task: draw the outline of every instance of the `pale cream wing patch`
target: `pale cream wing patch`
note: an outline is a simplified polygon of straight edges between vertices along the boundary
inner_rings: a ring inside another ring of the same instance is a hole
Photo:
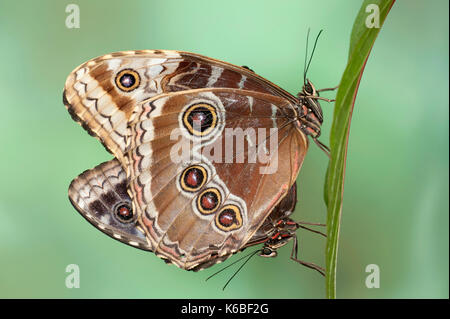
[[[161,93],[161,82],[164,77],[172,73],[177,69],[180,59],[180,55],[174,51],[149,51],[128,51],[106,55],[87,62],[76,68],[68,77],[66,81],[63,100],[70,114],[78,122],[92,135],[98,138],[111,153],[120,160],[125,149],[128,132],[128,123],[138,102]]]

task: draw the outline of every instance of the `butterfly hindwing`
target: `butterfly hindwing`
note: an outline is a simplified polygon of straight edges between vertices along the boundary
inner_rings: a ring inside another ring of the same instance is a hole
[[[72,181],[69,187],[69,199],[79,213],[98,229],[115,239],[138,248],[149,250],[149,246],[144,233],[137,222],[137,216],[132,210],[131,200],[127,192],[126,174],[118,160],[114,159],[113,160],[103,163],[92,169],[84,172]]]
[[[74,207],[79,211],[81,215],[97,228],[111,237],[122,242],[142,249],[151,250],[145,238],[144,232],[137,222],[129,223],[125,223],[119,220],[115,214],[115,210],[119,205],[124,204],[131,208],[131,200],[127,193],[126,186],[126,173],[115,158],[81,174],[72,182],[69,188],[69,198]],[[272,231],[276,221],[293,213],[297,199],[296,198],[296,184],[294,183],[289,192],[272,211],[254,235],[246,244],[243,248],[259,244],[266,240]],[[197,271],[211,266],[230,257],[231,254],[221,256],[213,254],[210,258],[199,263],[191,269]],[[109,193],[113,190],[113,194]]]
[[[265,219],[263,223],[254,234],[252,238],[246,243],[245,247],[256,245],[261,243],[267,239],[273,231],[277,221],[290,216],[294,212],[297,201],[297,183],[294,183],[290,189],[288,193],[280,202],[271,212],[269,216]]]
[[[226,256],[240,250],[261,225],[270,212],[288,192],[295,180],[308,146],[306,136],[294,127],[286,115],[295,112],[289,100],[271,95],[242,90],[217,88],[192,90],[160,95],[143,102],[139,109],[141,110],[130,124],[131,137],[124,166],[127,171],[133,205],[139,213],[139,220],[147,235],[153,251],[162,258],[167,259],[184,269],[192,269],[215,256]],[[239,130],[247,132],[242,136],[243,148],[231,147],[231,157],[227,150],[230,135]],[[252,160],[252,150],[264,153],[266,161]],[[196,130],[193,126],[193,119],[200,119],[201,125]],[[178,156],[182,149],[190,150],[188,157]],[[173,132],[179,131],[178,138],[174,138]],[[259,140],[263,130],[266,138]],[[277,132],[273,137],[270,132]]]

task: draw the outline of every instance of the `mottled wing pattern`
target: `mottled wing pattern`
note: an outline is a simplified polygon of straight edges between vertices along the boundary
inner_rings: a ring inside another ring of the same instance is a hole
[[[92,169],[84,172],[72,181],[69,188],[69,198],[72,204],[82,216],[97,228],[111,237],[132,246],[147,250],[150,250],[144,232],[137,222],[137,218],[136,214],[127,220],[122,220],[117,216],[117,212],[121,209],[128,209],[132,214],[132,210],[131,200],[127,192],[126,174],[117,159],[103,163]]]
[[[140,51],[127,51],[107,55],[91,60],[79,66],[67,78],[63,97],[64,103],[72,117],[84,127],[91,135],[96,136],[109,151],[120,159],[125,148],[127,135],[127,125],[137,103],[162,92],[161,82],[164,77],[175,72],[182,57],[178,53],[169,51],[159,52],[150,51],[146,54]],[[127,87],[125,82],[121,83],[121,73],[125,70],[130,70],[130,75],[135,76],[133,85]]]
[[[131,137],[126,154],[126,166],[134,205],[139,214],[139,220],[146,233],[153,251],[162,258],[168,260],[185,269],[200,269],[202,264],[210,266],[209,260],[221,260],[242,248],[261,225],[270,212],[288,192],[295,180],[308,147],[307,137],[293,126],[289,119],[295,116],[295,109],[287,99],[250,91],[231,89],[199,89],[161,95],[144,102],[130,126]],[[228,155],[225,144],[228,130],[253,128],[257,135],[243,138],[244,152]],[[207,114],[206,126],[197,131],[190,126],[190,120]],[[250,160],[252,155],[251,148],[264,153],[267,157],[266,163]],[[178,164],[174,158],[180,152],[173,152],[186,146],[192,150],[189,157],[178,158]],[[270,140],[269,128],[278,128],[274,142]],[[269,143],[273,143],[276,156],[267,156],[275,153],[268,153]],[[267,138],[260,141],[258,128],[263,129]],[[170,135],[178,129],[181,134],[178,139]],[[267,174],[275,162],[278,167],[271,174]]]
[[[294,97],[272,83],[257,75],[248,69],[192,53],[162,50],[121,51],[93,59],[77,67],[69,76],[66,81],[63,97],[63,101],[74,120],[81,124],[90,134],[98,138],[106,148],[110,152],[121,161],[127,142],[128,132],[127,125],[135,110],[137,103],[162,93],[200,88],[217,87],[234,88],[266,93],[283,97],[294,102]]]

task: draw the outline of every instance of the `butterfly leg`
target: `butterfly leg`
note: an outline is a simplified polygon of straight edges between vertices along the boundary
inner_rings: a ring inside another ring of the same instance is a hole
[[[305,226],[301,225],[299,224],[301,223],[297,223],[299,228],[301,228],[312,232],[315,233],[319,234],[326,238],[328,236],[325,233],[321,232]],[[320,225],[322,225],[321,223]]]
[[[328,146],[324,144],[316,138],[313,138],[313,140],[320,149],[331,159],[331,154],[330,156],[331,151],[329,147]]]
[[[319,272],[322,276],[325,276],[325,269],[313,263],[303,261],[299,259],[298,258],[298,241],[297,236],[294,236],[294,240],[293,247],[290,258],[295,261],[304,266],[315,270]]]
[[[332,91],[333,91],[339,88],[339,85],[336,86],[331,88],[325,88],[316,90],[316,92]]]
[[[337,100],[333,99],[328,99],[323,97],[317,96],[307,96],[312,99],[322,100],[328,102],[334,102]]]

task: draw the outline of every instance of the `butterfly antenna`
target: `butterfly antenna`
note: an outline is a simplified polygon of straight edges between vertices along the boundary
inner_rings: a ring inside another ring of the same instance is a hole
[[[244,259],[251,255],[254,255],[255,253],[260,251],[260,249],[257,250],[252,252],[242,257],[235,261],[223,268],[213,274],[207,278],[206,279],[205,281],[207,281],[211,278],[215,276],[223,271],[228,268],[239,262]]]
[[[320,30],[316,38],[313,48],[312,53],[307,66],[306,68],[305,75],[305,84],[306,82],[306,75],[309,69],[310,64],[316,48],[317,42],[323,30]]]
[[[261,251],[259,248],[258,250],[252,253],[238,269],[226,283],[222,289],[223,291],[231,281],[240,271],[251,258],[257,253]]]
[[[306,68],[308,52],[308,44],[310,29],[309,27],[307,32],[306,47],[305,57],[304,66],[304,84],[306,84]]]

